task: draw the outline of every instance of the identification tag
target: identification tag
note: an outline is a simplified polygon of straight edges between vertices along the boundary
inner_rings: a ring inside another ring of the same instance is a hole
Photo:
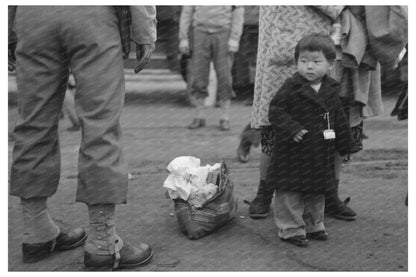
[[[323,131],[323,135],[325,140],[335,139],[336,137],[335,133],[333,129],[328,129]]]
[[[332,129],[330,127],[329,112],[328,112],[324,114],[324,118],[328,119],[327,120],[328,129],[324,130],[323,133],[324,139],[327,140],[335,139],[336,137],[335,131]]]

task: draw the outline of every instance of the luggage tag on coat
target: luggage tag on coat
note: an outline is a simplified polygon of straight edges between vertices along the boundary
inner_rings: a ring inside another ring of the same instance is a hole
[[[329,113],[330,112],[328,112],[324,114],[324,118],[326,118],[327,119],[328,129],[324,130],[323,133],[324,139],[327,140],[335,139],[336,137],[335,131],[334,130],[330,128]]]

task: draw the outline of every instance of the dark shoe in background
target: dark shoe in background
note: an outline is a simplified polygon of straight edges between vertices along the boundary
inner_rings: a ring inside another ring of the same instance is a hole
[[[271,197],[266,197],[261,195],[257,195],[254,200],[250,203],[249,210],[249,216],[254,219],[261,219],[266,218],[269,214],[271,201]]]
[[[357,219],[357,214],[350,208],[346,205],[349,203],[350,199],[349,197],[342,201],[339,198],[338,194],[339,180],[335,180],[335,181],[331,183],[329,187],[326,188],[325,195],[325,214],[331,217],[342,220],[348,221],[352,221]]]
[[[229,130],[230,130],[230,124],[229,120],[221,119],[220,118],[219,126],[220,124],[220,129],[224,131]]]
[[[325,214],[331,217],[341,220],[348,221],[352,221],[357,219],[357,214],[350,208],[347,205],[350,200],[349,196],[348,198],[347,198],[343,201],[338,201],[326,204],[325,207]]]
[[[266,181],[262,180],[260,180],[260,182],[256,196],[253,201],[252,200],[249,204],[249,216],[254,219],[261,219],[265,218],[269,215],[270,207],[274,193],[274,187],[268,187]]]

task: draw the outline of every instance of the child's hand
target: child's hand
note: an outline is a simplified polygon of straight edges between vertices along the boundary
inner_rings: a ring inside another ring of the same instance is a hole
[[[307,133],[308,133],[308,131],[304,129],[303,129],[297,133],[293,138],[295,142],[299,142],[303,140],[303,136]]]
[[[188,55],[190,54],[190,50],[189,41],[188,39],[182,39],[184,40],[180,40],[179,45],[179,51],[182,53],[180,54]]]
[[[335,45],[340,45],[341,40],[342,36],[341,31],[341,24],[339,23],[334,23],[332,27],[331,37]]]
[[[232,54],[238,52],[239,46],[239,41],[233,40],[235,39],[230,39],[228,42],[228,52]]]

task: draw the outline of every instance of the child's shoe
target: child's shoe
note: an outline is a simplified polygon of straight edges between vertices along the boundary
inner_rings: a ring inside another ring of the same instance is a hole
[[[220,128],[223,132],[224,131],[230,130],[230,124],[229,120],[225,119],[220,119],[219,126],[220,124]]]
[[[205,127],[206,123],[205,119],[195,118],[194,118],[192,123],[188,126],[188,129],[195,129]]]
[[[326,231],[322,230],[322,231],[313,232],[311,233],[307,233],[306,237],[309,239],[324,241],[326,241],[328,238],[328,233]]]
[[[281,238],[282,241],[290,243],[297,246],[305,248],[306,247],[308,247],[309,243],[307,239],[303,236],[296,236],[292,237],[286,238]]]

